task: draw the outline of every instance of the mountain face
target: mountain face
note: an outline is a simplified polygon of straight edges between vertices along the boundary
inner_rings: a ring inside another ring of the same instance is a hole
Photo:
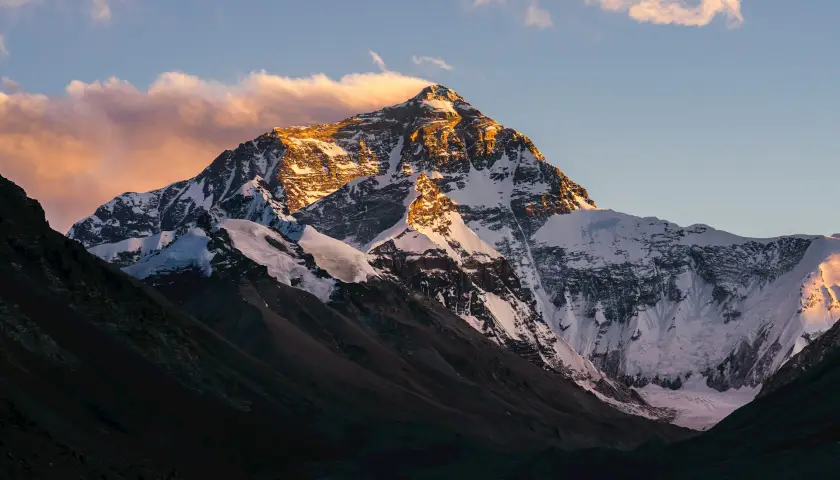
[[[781,368],[765,381],[757,397],[763,397],[775,391],[812,371],[825,360],[829,358],[837,358],[837,353],[840,349],[840,323],[835,323],[833,327],[803,348],[801,352],[784,363]]]
[[[658,416],[622,385],[680,388],[687,380],[717,390],[754,388],[840,318],[838,270],[840,239],[810,235],[751,240],[699,225],[684,228],[655,218],[641,218],[596,208],[586,191],[549,163],[526,136],[493,121],[448,88],[433,85],[405,103],[329,125],[277,129],[222,155],[198,176],[149,193],[129,193],[119,196],[73,226],[68,234],[100,257],[133,271],[141,262],[180,257],[172,248],[204,218],[213,227],[235,219],[263,225],[314,257],[317,266],[349,253],[356,270],[367,272],[343,283],[377,278],[395,282],[444,306],[485,336],[546,369],[559,372],[628,411]],[[312,280],[293,280],[279,273],[273,278],[314,293]],[[327,243],[331,246],[318,263],[314,252]],[[333,290],[323,291],[319,298],[332,301]]]
[[[602,447],[629,448],[654,438],[669,441],[687,437],[687,430],[621,413],[565,378],[540,368],[494,344],[439,304],[381,277],[358,251],[356,264],[347,244],[302,229],[296,243],[269,227],[245,220],[228,219],[216,225],[207,213],[156,255],[147,256],[127,269],[158,289],[153,289],[88,253],[83,246],[50,229],[40,206],[15,185],[0,176],[0,441],[2,478],[218,478],[402,478],[409,473],[533,449]]]
[[[274,374],[143,285],[88,253],[81,245],[50,229],[39,204],[6,179],[0,176],[0,307],[0,422],[2,458],[0,465],[4,478],[193,478],[215,474],[227,474],[261,468],[261,456],[272,457],[273,468],[282,473],[293,457],[307,454],[308,437],[306,400],[299,388],[290,382],[279,382]],[[230,454],[244,444],[242,452]]]
[[[576,478],[678,478],[682,479],[743,478],[793,479],[802,478],[832,478],[836,473],[840,451],[840,419],[836,407],[840,399],[840,352],[836,349],[813,349],[820,343],[817,339],[799,354],[820,353],[820,361],[809,355],[812,362],[805,368],[783,368],[767,381],[759,398],[737,410],[709,431],[683,442],[665,446],[652,444],[627,452],[599,449],[569,454],[555,450],[525,455],[516,461],[502,458],[486,469],[500,478],[552,478],[561,473]],[[836,324],[822,339],[838,331]],[[798,354],[788,364],[799,358]]]

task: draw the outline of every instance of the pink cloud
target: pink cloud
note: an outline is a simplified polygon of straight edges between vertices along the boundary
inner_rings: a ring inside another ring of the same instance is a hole
[[[619,12],[626,12],[632,18],[640,22],[645,22],[657,24],[673,24],[687,26],[707,26],[718,14],[724,16],[731,26],[737,26],[743,23],[744,19],[741,10],[741,0],[695,0],[693,6],[681,0],[585,0],[590,4],[598,4],[603,10]]]
[[[53,228],[63,232],[76,220],[90,214],[100,204],[125,191],[146,191],[195,175],[226,148],[231,148],[277,126],[332,122],[360,113],[403,101],[431,82],[391,72],[352,74],[335,80],[321,74],[305,78],[293,78],[273,75],[263,72],[253,73],[236,83],[228,84],[205,80],[184,73],[170,72],[163,74],[145,91],[117,78],[91,83],[72,81],[63,96],[50,96],[28,93],[6,78],[6,84],[15,86],[0,92],[0,173],[23,186],[31,196],[41,201]]]

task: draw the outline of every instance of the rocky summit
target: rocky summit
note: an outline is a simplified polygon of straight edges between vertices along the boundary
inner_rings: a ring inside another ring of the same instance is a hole
[[[713,401],[736,391],[742,404],[755,396],[764,381],[840,319],[840,238],[802,235],[765,239],[744,238],[702,225],[683,227],[655,218],[642,218],[598,208],[583,188],[550,163],[526,136],[487,117],[452,90],[435,84],[403,103],[327,125],[278,128],[222,154],[197,176],[148,193],[124,193],[74,225],[67,234],[98,256],[150,281],[169,273],[191,268],[211,277],[226,248],[267,267],[274,281],[312,293],[329,305],[341,298],[343,285],[390,281],[446,308],[489,339],[549,371],[567,377],[622,410],[703,429],[721,418],[713,416],[699,420],[667,392],[677,390]],[[209,248],[209,232],[228,231],[227,247]]]

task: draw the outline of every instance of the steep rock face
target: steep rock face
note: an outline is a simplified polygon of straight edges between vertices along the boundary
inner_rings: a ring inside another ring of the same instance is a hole
[[[369,255],[369,262],[384,274],[441,303],[490,338],[549,368],[563,367],[590,388],[600,380],[600,369],[630,385],[657,384],[676,389],[691,375],[703,376],[708,385],[719,390],[757,385],[837,320],[837,282],[819,271],[836,271],[829,258],[840,251],[838,239],[802,236],[761,239],[746,239],[700,225],[685,228],[656,219],[634,217],[596,208],[586,191],[549,163],[526,136],[493,121],[448,88],[432,85],[404,103],[329,125],[278,129],[221,156],[196,178],[147,194],[126,194],[103,206],[68,232],[99,256],[129,266],[190,230],[205,211],[216,224],[227,219],[245,219],[271,227],[295,242],[304,230],[326,235]]]
[[[758,385],[809,340],[830,327],[840,315],[833,302],[838,283],[832,278],[821,280],[816,271],[833,269],[824,262],[840,251],[837,239],[821,237],[784,237],[773,239],[746,239],[701,226],[684,228],[656,219],[642,219],[609,211],[581,212],[554,218],[532,238],[544,282],[555,309],[554,318],[567,341],[604,370],[641,386],[651,380],[664,385],[678,384],[692,374],[706,375],[709,385],[720,390]]]
[[[126,267],[161,249],[193,227],[199,217],[208,212],[216,223],[228,218],[246,219],[282,230],[296,227],[289,215],[327,195],[333,200],[298,216],[302,223],[316,211],[324,213],[317,223],[318,230],[367,251],[378,235],[384,239],[401,224],[446,253],[442,260],[491,287],[471,289],[450,295],[446,303],[456,311],[477,313],[464,316],[475,324],[498,325],[495,336],[524,354],[559,369],[563,362],[555,351],[559,340],[543,320],[530,290],[520,284],[514,271],[506,264],[508,279],[495,276],[502,256],[467,227],[460,213],[461,207],[444,192],[459,194],[467,187],[486,196],[495,194],[481,190],[493,180],[482,175],[485,185],[478,185],[474,179],[477,164],[511,185],[505,195],[516,198],[514,207],[536,221],[552,212],[567,212],[582,203],[591,205],[585,191],[542,160],[542,156],[526,137],[489,119],[448,88],[433,86],[402,104],[331,125],[277,129],[218,157],[206,170],[193,179],[146,194],[124,194],[100,208],[92,216],[75,224],[67,235],[86,244],[97,255]],[[582,359],[565,345],[559,348],[585,373]],[[447,284],[447,292],[459,290],[458,284]],[[532,189],[535,182],[546,187],[539,191]],[[384,247],[375,255],[382,263]],[[503,285],[517,284],[513,291]],[[535,228],[530,220],[525,230]]]
[[[800,314],[812,329],[807,329],[797,341],[793,351],[801,348],[800,352],[782,364],[781,368],[765,381],[758,396],[762,397],[776,391],[800,377],[806,375],[825,359],[836,355],[840,346],[840,322],[836,323],[826,332],[820,335],[815,335],[826,323],[826,318],[821,315],[823,306],[830,312],[840,313],[840,304],[838,304],[838,283],[837,274],[840,270],[840,255],[835,255],[820,265],[818,272],[814,272],[803,285]],[[832,238],[840,238],[836,233]]]
[[[74,224],[67,235],[89,247],[173,232],[175,236],[190,228],[201,215],[213,211],[218,215],[259,220],[254,216],[265,211],[266,205],[256,206],[242,199],[262,198],[272,211],[271,216],[280,218],[327,195],[354,178],[374,174],[389,167],[379,160],[388,154],[381,151],[381,141],[387,145],[389,133],[387,124],[368,130],[361,115],[333,125],[309,127],[278,128],[219,156],[203,171],[193,179],[177,182],[161,189],[145,193],[126,193],[99,207],[93,215]],[[369,146],[365,142],[365,138],[380,139]],[[249,216],[243,209],[251,211]]]
[[[389,172],[355,181],[293,215],[299,222],[311,224],[324,233],[370,253],[378,265],[399,267],[399,274],[464,318],[485,334],[548,366],[572,365],[577,373],[588,376],[594,370],[558,339],[544,320],[532,285],[519,280],[521,274],[510,262],[529,265],[527,259],[515,254],[524,252],[520,243],[505,243],[507,254],[473,230],[469,220],[490,219],[489,229],[513,229],[520,238],[537,227],[552,213],[567,212],[582,206],[594,208],[585,191],[547,163],[528,138],[489,119],[449,89],[431,86],[409,101],[375,114],[389,122],[392,117],[405,118],[403,136],[390,146]],[[503,257],[509,278],[498,277],[498,262]],[[466,286],[463,279],[481,277],[490,289],[471,279]],[[514,212],[518,212],[523,220],[519,223]]]
[[[335,193],[294,214],[300,222],[313,224],[321,231],[375,254],[376,243],[400,230],[400,219],[411,209],[416,173],[433,180],[444,194],[453,206],[467,229],[476,234],[484,245],[497,252],[510,263],[539,322],[549,326],[580,354],[613,377],[639,387],[650,382],[677,389],[690,375],[703,375],[716,390],[756,386],[813,337],[826,330],[840,315],[830,304],[836,283],[809,287],[799,277],[814,274],[819,263],[839,249],[833,239],[799,236],[770,239],[747,239],[699,225],[685,228],[656,219],[644,219],[596,209],[584,190],[547,163],[527,138],[479,115],[447,91],[429,90],[419,98],[434,98],[438,110],[449,113],[412,132],[405,145],[398,145],[402,176],[374,176],[347,184]],[[800,299],[797,292],[800,286],[809,292]],[[815,241],[814,252],[805,256]]]

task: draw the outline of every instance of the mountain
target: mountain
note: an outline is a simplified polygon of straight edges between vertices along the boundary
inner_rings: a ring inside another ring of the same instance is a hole
[[[388,215],[402,214],[402,198],[415,183],[436,190],[438,185],[422,174],[407,173],[433,160],[416,148],[432,141],[438,123],[454,124],[459,122],[436,95],[458,96],[447,89],[429,88],[408,102],[377,113],[357,116],[334,125],[277,129],[218,157],[199,176],[152,192],[124,194],[99,208],[92,216],[75,224],[67,235],[87,245],[94,254],[122,266],[129,266],[158,251],[189,231],[201,216],[207,214],[214,225],[229,219],[247,220],[273,228],[294,243],[307,236],[326,237],[292,215],[301,213],[300,208],[340,188],[355,184],[364,189],[373,181],[382,180],[381,189],[365,197],[367,203],[359,207],[375,213],[361,220],[396,228]],[[432,237],[419,233],[414,249],[426,243],[434,247],[423,255],[418,273],[408,280],[409,270],[394,270],[396,258],[384,254],[391,244],[384,241],[370,256],[370,263],[387,275],[416,288],[436,281],[435,288],[449,300],[444,305],[466,318],[493,339],[536,363],[574,378],[627,411],[658,418],[667,417],[669,412],[645,405],[641,398],[620,384],[610,381],[554,334],[538,312],[539,305],[503,256],[480,240],[452,208],[442,221],[448,225],[454,215],[456,232],[439,235],[440,227],[421,227],[425,216],[432,222],[438,209],[434,201],[424,204],[417,202],[410,221]],[[481,131],[464,130],[482,140],[477,148],[492,156],[502,156],[492,147],[498,142],[514,156],[522,154],[532,165],[531,170],[518,169],[519,198],[534,198],[528,178],[552,185],[553,189],[584,199],[586,192],[528,150],[540,155],[525,136],[499,126],[461,99],[455,102]],[[561,199],[548,202],[561,212],[574,208],[576,200]],[[469,160],[460,159],[461,166],[441,163],[441,169],[469,170]],[[358,224],[355,232],[361,237],[370,226]],[[383,175],[372,177],[368,174],[374,168]],[[411,158],[402,154],[410,150],[418,150]],[[359,242],[346,242],[356,248]],[[406,257],[414,263],[416,255]],[[513,182],[513,170],[507,175]]]
[[[512,459],[503,457],[492,468],[500,478],[546,478],[562,472],[573,477],[604,478],[639,478],[641,471],[646,478],[771,478],[775,479],[832,478],[837,469],[840,452],[840,419],[836,406],[840,400],[840,352],[837,341],[840,324],[835,324],[832,328],[807,346],[767,380],[755,400],[740,408],[702,435],[671,445],[648,444],[630,452],[600,449],[593,449],[569,455],[553,449]]]
[[[662,419],[673,415],[647,406],[629,386],[639,389],[649,402],[678,411],[676,422],[703,429],[753,397],[764,380],[834,324],[840,316],[838,269],[840,238],[801,235],[766,239],[743,238],[701,225],[683,227],[655,218],[642,218],[597,208],[586,190],[549,163],[526,136],[487,117],[452,90],[436,84],[404,103],[328,125],[276,129],[219,156],[198,176],[149,193],[127,193],[112,200],[72,227],[68,234],[102,258],[127,268],[168,249],[205,214],[211,226],[234,219],[263,224],[306,251],[301,234],[333,239],[353,249],[353,263],[359,263],[359,251],[376,274],[438,302],[488,338],[545,369],[563,374],[624,410]],[[692,406],[728,402],[733,406],[698,418]]]
[[[465,461],[554,446],[564,449],[605,446],[627,449],[651,439],[674,440],[689,436],[683,429],[621,413],[560,375],[540,368],[491,342],[444,308],[378,275],[362,261],[348,268],[346,244],[324,237],[300,235],[310,254],[272,229],[246,220],[229,220],[214,226],[206,213],[164,250],[129,268],[158,289],[154,290],[87,252],[80,244],[50,229],[40,206],[13,183],[0,176],[0,379],[0,466],[6,478],[219,478],[321,478],[338,470],[346,478],[367,478],[455,465]],[[369,274],[364,283],[345,283],[332,276],[358,280]],[[331,290],[329,305],[316,295]]]
[[[759,398],[737,410],[709,431],[691,439],[671,445],[649,444],[629,452],[599,449],[568,453],[552,449],[520,456],[495,458],[493,465],[486,465],[487,472],[493,472],[499,478],[535,479],[555,477],[560,473],[575,478],[669,478],[692,479],[721,478],[764,478],[771,479],[834,478],[840,454],[840,420],[836,406],[840,400],[840,351],[832,349],[820,360],[793,376],[786,376],[787,383],[763,392]]]
[[[813,370],[824,360],[831,357],[840,350],[840,323],[835,323],[833,327],[810,343],[798,354],[790,359],[777,371],[764,382],[758,396],[759,398],[777,390]]]
[[[27,197],[22,189],[0,176],[0,352],[0,433],[4,478],[140,478],[179,478],[235,472],[234,463],[258,469],[266,463],[262,456],[272,455],[272,468],[284,472],[290,457],[305,456],[308,434],[300,426],[308,423],[307,400],[292,383],[279,381],[272,372],[163,299],[157,293],[88,253],[81,245],[48,228],[41,205]],[[232,454],[240,444],[248,448]]]

